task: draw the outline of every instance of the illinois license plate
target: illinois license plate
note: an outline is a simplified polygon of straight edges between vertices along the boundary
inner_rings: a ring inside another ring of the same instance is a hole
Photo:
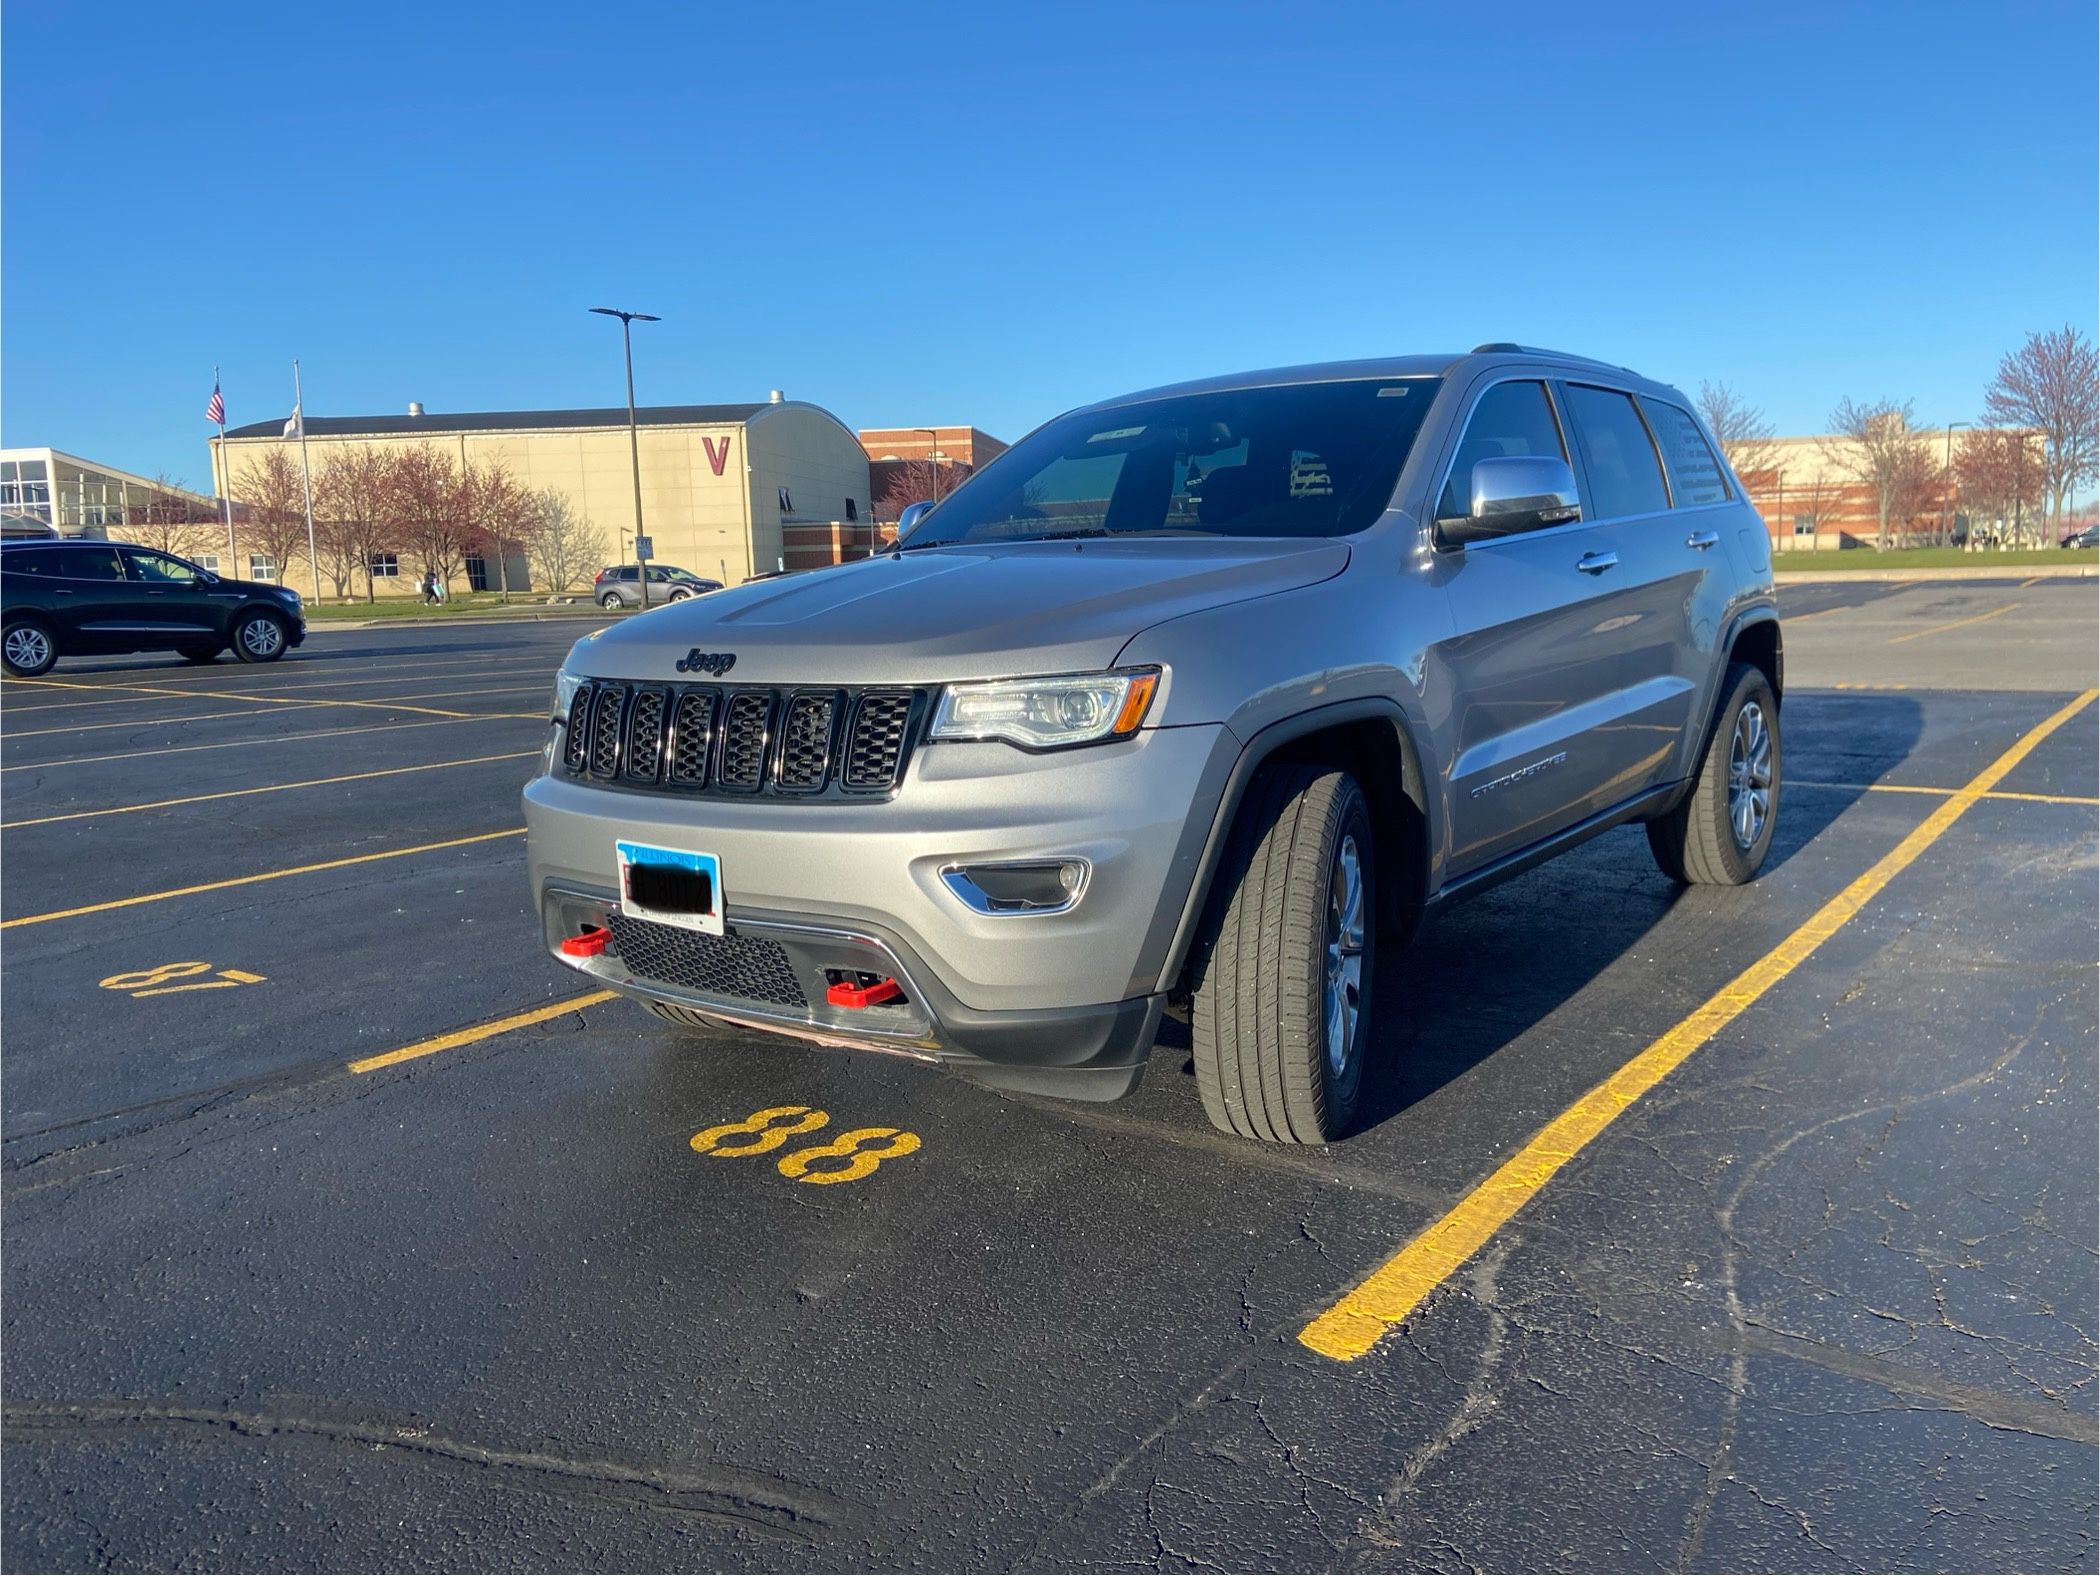
[[[619,874],[622,911],[629,916],[719,936],[724,932],[718,858],[711,854],[619,840],[615,844]]]

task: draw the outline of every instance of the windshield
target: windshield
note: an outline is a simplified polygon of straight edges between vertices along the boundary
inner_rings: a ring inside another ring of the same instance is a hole
[[[1327,537],[1360,532],[1382,513],[1440,381],[1429,377],[1327,382],[1188,395],[1060,416],[997,458],[921,520],[901,546],[910,549],[953,544],[1138,534],[1249,537]]]

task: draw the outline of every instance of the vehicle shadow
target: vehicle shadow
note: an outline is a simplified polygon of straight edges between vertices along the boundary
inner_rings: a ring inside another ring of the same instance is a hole
[[[1620,958],[1640,950],[1664,915],[1687,902],[1713,910],[1723,947],[1730,929],[1755,940],[1731,965],[1747,965],[1775,939],[1761,923],[1758,883],[1739,889],[1679,887],[1656,870],[1643,829],[1629,826],[1606,834],[1574,854],[1541,867],[1432,920],[1409,948],[1384,951],[1379,960],[1383,999],[1356,1130],[1365,1133],[1409,1110],[1562,1010]],[[1901,694],[1809,692],[1789,696],[1784,712],[1785,780],[1833,785],[1782,791],[1779,822],[1761,880],[1771,881],[1862,797],[1867,787],[1909,758],[1922,733],[1922,710],[1915,700]],[[1594,1067],[1578,1070],[1584,1088],[1624,1060],[1623,1047],[1605,1046]],[[1578,1013],[1569,1024],[1583,1051],[1609,1023]]]
[[[1630,1055],[1610,1007],[1562,1013],[1620,958],[1645,949],[1667,970],[1672,948],[1650,940],[1659,921],[1681,904],[1699,905],[1713,916],[1695,951],[1703,969],[1718,952],[1736,965],[1748,964],[1775,940],[1756,883],[1741,889],[1678,887],[1657,871],[1641,827],[1619,829],[1434,918],[1410,946],[1382,948],[1377,961],[1372,1045],[1354,1134],[1367,1137],[1560,1014],[1566,1019],[1551,1068],[1533,1092],[1546,1099],[1587,1088]],[[1918,701],[1902,694],[1824,692],[1790,695],[1783,714],[1786,782],[1832,785],[1782,790],[1780,819],[1761,880],[1772,882],[1880,779],[1911,756],[1923,732]],[[1187,1026],[1169,1020],[1158,1045],[1192,1076]],[[1494,1111],[1468,1112],[1464,1119],[1482,1124],[1483,1148],[1503,1147],[1488,1130],[1501,1120]],[[1684,969],[1656,982],[1657,994],[1688,985]],[[1740,958],[1727,953],[1731,933],[1746,939]]]

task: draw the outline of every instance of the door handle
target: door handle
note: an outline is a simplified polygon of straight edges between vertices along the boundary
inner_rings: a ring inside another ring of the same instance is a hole
[[[1718,545],[1720,538],[1718,533],[1713,531],[1693,532],[1686,540],[1687,547],[1704,551]]]
[[[1581,572],[1596,575],[1617,566],[1619,561],[1616,552],[1590,552],[1583,555],[1576,566]]]

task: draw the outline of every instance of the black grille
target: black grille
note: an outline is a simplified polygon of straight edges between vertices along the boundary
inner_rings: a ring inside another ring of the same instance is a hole
[[[565,769],[572,773],[581,773],[586,759],[588,740],[588,724],[593,691],[589,684],[579,685],[573,696],[565,723],[563,760]]]
[[[855,713],[850,738],[840,775],[843,787],[858,790],[888,790],[897,779],[909,731],[914,696],[907,692],[873,692],[863,696]]]
[[[762,786],[767,753],[768,727],[773,707],[772,698],[768,692],[740,691],[730,695],[724,714],[717,780],[722,788],[754,793]]]
[[[706,784],[708,762],[712,740],[716,698],[712,690],[689,690],[679,694],[673,709],[673,729],[668,780],[676,785],[697,787]]]
[[[624,769],[628,776],[653,783],[659,775],[663,752],[664,691],[650,689],[636,691],[630,710],[627,733],[628,741]]]
[[[561,758],[563,769],[576,776],[684,791],[829,797],[888,793],[900,782],[923,710],[922,692],[909,690],[780,690],[703,685],[643,686],[615,681],[593,681],[579,687],[569,709]]]
[[[615,685],[595,686],[591,725],[589,771],[594,777],[611,778],[616,774],[619,762],[622,718],[627,693],[624,687]]]
[[[781,732],[780,756],[775,775],[776,786],[783,792],[808,793],[820,791],[825,784],[831,764],[833,727],[837,713],[837,697],[830,694],[799,694],[790,699]]]
[[[635,978],[660,982],[704,995],[806,1009],[808,999],[781,946],[771,939],[730,934],[719,937],[614,913],[610,917],[612,947]]]

